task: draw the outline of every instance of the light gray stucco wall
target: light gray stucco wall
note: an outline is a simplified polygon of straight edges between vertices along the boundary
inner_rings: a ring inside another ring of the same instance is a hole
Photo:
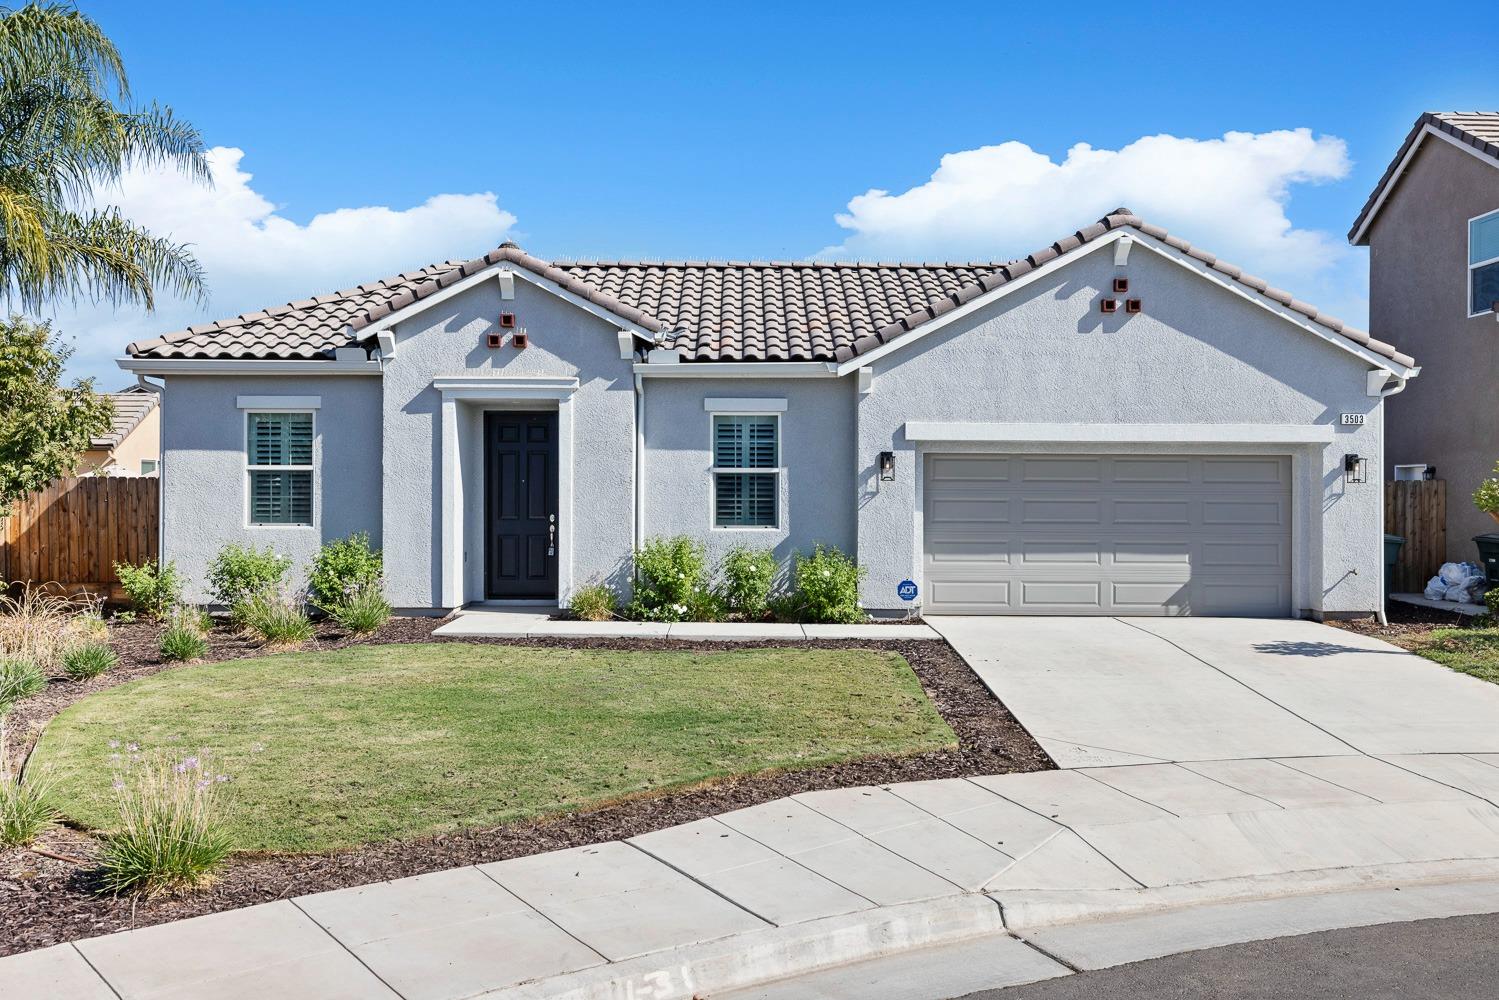
[[[402,607],[440,607],[442,509],[441,396],[432,383],[439,376],[577,376],[581,385],[573,396],[572,472],[573,490],[572,522],[562,525],[559,558],[571,559],[571,577],[579,584],[605,579],[626,587],[633,539],[633,491],[634,395],[630,361],[620,359],[616,326],[522,279],[515,280],[515,299],[502,301],[497,280],[483,282],[396,325],[397,351],[385,368],[383,401],[385,478],[383,496],[388,584],[392,603]],[[480,415],[485,405],[461,406],[465,498],[471,513],[464,528],[472,528],[482,516]],[[500,312],[513,312],[531,340],[527,349],[486,347],[485,335],[495,329]],[[482,580],[482,537],[475,531],[465,530],[467,600],[481,599],[473,586]],[[538,403],[511,407],[544,410],[557,404]]]
[[[186,599],[206,603],[206,568],[221,546],[231,542],[269,547],[294,557],[296,585],[305,585],[307,564],[323,542],[359,531],[368,531],[373,545],[381,542],[380,378],[367,376],[262,376],[176,375],[167,378],[162,410],[162,537],[163,558],[174,561],[186,577]],[[246,511],[245,411],[237,408],[238,395],[321,397],[315,420],[314,526],[248,526]]]
[[[1293,499],[1307,515],[1293,536],[1293,557],[1302,560],[1300,609],[1331,612],[1372,611],[1380,604],[1381,572],[1380,402],[1365,395],[1365,374],[1370,365],[1140,245],[1123,269],[1114,267],[1111,248],[1090,252],[1035,283],[874,363],[873,392],[857,398],[858,554],[869,571],[864,596],[872,610],[900,608],[895,585],[904,578],[922,579],[918,448],[903,435],[910,420],[1077,423],[1337,425],[1341,412],[1365,413],[1364,427],[1336,427],[1335,442],[1324,448],[1284,449],[1316,464],[1301,480],[1301,497]],[[1118,275],[1130,278],[1130,296],[1143,298],[1144,313],[1101,315],[1096,302]],[[1370,457],[1369,482],[1345,486],[1340,465],[1345,451]],[[896,482],[878,483],[874,464],[879,451],[897,451]],[[1146,450],[1078,445],[1069,450],[1085,452]],[[1023,450],[998,444],[983,449],[995,452]],[[1220,447],[1192,449],[1202,453],[1236,451]],[[1272,454],[1276,449],[1256,447],[1239,450]],[[966,450],[930,445],[928,451]]]
[[[852,555],[856,544],[853,445],[853,379],[709,379],[647,378],[645,393],[647,447],[645,478],[644,526],[646,538],[686,534],[705,540],[714,561],[736,545],[773,549],[784,567],[797,549],[809,552],[816,542],[834,545]],[[781,441],[780,524],[778,528],[712,528],[712,414],[705,409],[705,399],[715,397],[784,399],[787,407],[780,420]]]
[[[1404,392],[1389,399],[1387,448],[1389,465],[1428,463],[1448,482],[1447,559],[1474,560],[1477,555],[1472,536],[1499,530],[1491,519],[1471,506],[1471,493],[1499,459],[1499,406],[1495,402],[1495,387],[1499,382],[1499,326],[1493,313],[1468,318],[1468,219],[1499,209],[1499,163],[1477,157],[1429,136],[1370,228],[1370,328],[1373,335],[1412,355],[1423,371]]]

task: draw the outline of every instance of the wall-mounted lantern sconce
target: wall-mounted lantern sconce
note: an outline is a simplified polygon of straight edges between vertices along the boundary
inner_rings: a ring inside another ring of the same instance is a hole
[[[1349,484],[1365,483],[1367,475],[1367,459],[1352,453],[1344,455],[1344,462],[1345,482]]]
[[[895,457],[893,451],[881,451],[878,462],[880,480],[884,482],[893,482],[895,478]]]

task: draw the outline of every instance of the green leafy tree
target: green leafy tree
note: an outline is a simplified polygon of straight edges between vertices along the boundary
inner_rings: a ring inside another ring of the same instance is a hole
[[[55,341],[48,323],[35,323],[15,316],[8,322],[0,322],[0,516],[17,500],[74,471],[79,455],[89,447],[90,439],[107,431],[111,425],[112,403],[92,391],[91,379],[62,385],[63,369],[72,349]]]
[[[124,66],[117,49],[95,22],[69,5],[34,2],[19,8],[0,7],[0,287],[6,297],[32,313],[51,299],[84,295],[117,303],[138,303],[153,309],[158,288],[201,299],[206,294],[201,267],[185,246],[155,235],[123,217],[117,209],[87,207],[98,188],[118,179],[129,166],[174,166],[205,183],[209,178],[202,139],[192,126],[176,118],[170,108],[154,104],[132,108]]]

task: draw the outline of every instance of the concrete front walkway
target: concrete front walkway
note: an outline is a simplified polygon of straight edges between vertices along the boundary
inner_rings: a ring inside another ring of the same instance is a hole
[[[598,622],[554,619],[555,608],[470,608],[458,612],[453,619],[437,628],[433,634],[444,637],[503,638],[647,638],[692,641],[746,641],[828,639],[938,639],[938,633],[928,625],[892,623],[836,625],[783,623],[673,623],[614,620]]]
[[[930,620],[1062,767],[1158,762],[1329,755],[1499,752],[1499,687],[1450,671],[1379,640],[1304,620],[1173,618],[1003,618],[943,617]]]

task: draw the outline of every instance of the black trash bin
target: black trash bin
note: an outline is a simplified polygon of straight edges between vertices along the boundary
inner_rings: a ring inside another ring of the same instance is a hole
[[[1386,596],[1393,591],[1393,572],[1398,560],[1399,553],[1406,540],[1404,537],[1385,533],[1384,539],[1385,543],[1385,590]]]
[[[1479,561],[1485,571],[1487,582],[1491,585],[1499,585],[1499,533],[1489,533],[1477,536],[1473,539],[1479,549]]]

